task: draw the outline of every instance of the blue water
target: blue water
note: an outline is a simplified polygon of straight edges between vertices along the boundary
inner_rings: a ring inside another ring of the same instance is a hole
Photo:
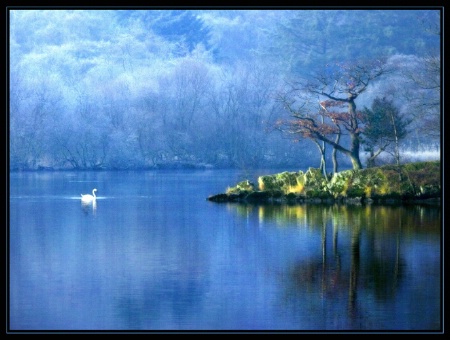
[[[12,173],[10,177],[9,270],[9,330],[278,330],[405,330],[438,331],[441,327],[441,299],[440,206],[340,206],[336,205],[260,206],[211,203],[205,197],[220,192],[244,178],[245,174],[227,170],[194,171],[86,172]],[[79,194],[91,193],[93,188],[98,188],[96,205],[82,206]]]

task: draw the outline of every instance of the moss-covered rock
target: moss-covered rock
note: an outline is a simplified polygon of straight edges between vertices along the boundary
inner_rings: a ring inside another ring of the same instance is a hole
[[[329,193],[336,198],[341,197],[341,196],[346,198],[348,189],[351,184],[351,179],[353,175],[353,170],[346,170],[348,171],[343,171],[335,174],[329,183],[327,183],[326,188]]]
[[[419,194],[424,198],[429,198],[436,197],[440,195],[441,189],[440,185],[432,184],[424,184],[426,185],[419,186]]]
[[[425,162],[411,163],[399,166],[393,165],[388,165],[380,167],[358,170],[348,170],[337,173],[328,182],[319,169],[310,168],[305,172],[283,172],[278,174],[261,176],[258,178],[259,192],[250,181],[242,181],[232,188],[228,188],[227,193],[213,196],[210,200],[218,202],[226,201],[260,203],[271,202],[295,202],[316,200],[321,201],[327,201],[339,200],[352,203],[357,202],[390,201],[428,199],[439,199],[441,194],[440,167],[440,162]]]
[[[226,192],[228,194],[237,194],[245,192],[247,193],[251,192],[255,190],[255,187],[253,183],[248,180],[247,180],[239,182],[236,186],[232,187],[229,187]]]
[[[297,172],[283,172],[278,174],[262,176],[258,178],[259,189],[262,191],[281,191],[286,194],[291,193],[302,193],[304,186],[304,180],[305,182],[303,171]]]
[[[327,184],[327,180],[326,179],[323,175],[320,169],[313,168],[309,168],[306,172],[304,176],[304,184],[309,187],[318,188],[322,188]]]
[[[279,184],[277,182],[275,175],[269,175],[265,176],[261,176],[258,178],[258,182],[259,188],[261,191],[266,191],[275,190],[279,188]]]

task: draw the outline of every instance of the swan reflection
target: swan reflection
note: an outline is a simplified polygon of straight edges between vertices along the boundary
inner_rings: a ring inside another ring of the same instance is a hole
[[[92,213],[94,214],[96,213],[97,205],[96,200],[94,200],[90,202],[82,201],[81,204],[82,210],[83,210],[85,214],[89,214],[89,213],[92,209]]]

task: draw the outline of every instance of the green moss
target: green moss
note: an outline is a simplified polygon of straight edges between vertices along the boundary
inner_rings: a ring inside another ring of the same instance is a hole
[[[324,186],[326,184],[326,180],[322,173],[319,169],[313,168],[309,168],[305,174],[304,176],[305,182],[304,180],[305,185],[309,186],[320,187]]]
[[[342,197],[362,197],[365,191],[364,179],[359,171],[351,170],[347,170],[338,173],[333,176],[330,182],[327,186],[328,190],[335,198]]]
[[[322,199],[331,198],[332,196],[329,192],[322,190],[316,189],[312,188],[314,189],[308,189],[306,192],[306,198],[318,198]]]
[[[272,175],[260,176],[258,182],[260,191],[256,191],[254,186],[248,181],[242,181],[235,186],[227,189],[227,194],[231,197],[238,195],[238,200],[245,196],[250,200],[261,201],[280,198],[284,198],[289,201],[293,201],[300,197],[305,198],[319,198],[323,199],[332,198],[338,199],[343,198],[404,199],[440,197],[441,191],[440,162],[417,162],[399,166],[393,165],[386,165],[381,167],[358,170],[348,170],[339,172],[328,182],[319,169],[310,168],[305,172],[284,172]]]
[[[245,180],[238,183],[236,186],[227,188],[226,194],[237,194],[245,192],[247,193],[251,192],[255,190],[254,186],[249,180]]]
[[[440,162],[420,162],[418,163],[411,163],[404,166],[402,170],[402,174],[409,183],[413,185],[416,192],[419,191],[420,193],[420,187],[433,187],[440,188]]]
[[[258,182],[259,188],[261,191],[266,191],[275,190],[279,189],[279,184],[278,184],[274,175],[269,175],[265,176],[261,176],[258,178]]]
[[[291,192],[299,193],[303,190],[304,176],[303,172],[299,171],[300,172],[283,172],[278,174],[262,176],[258,178],[259,189],[263,191],[281,191],[287,194]]]
[[[347,196],[350,197],[364,197],[366,196],[366,192],[365,192],[364,188],[356,187],[350,187],[347,191]]]

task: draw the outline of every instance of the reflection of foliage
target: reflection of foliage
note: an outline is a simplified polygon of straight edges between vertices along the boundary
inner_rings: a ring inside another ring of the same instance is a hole
[[[317,259],[317,261],[312,261],[296,265],[291,271],[293,285],[296,289],[300,289],[309,292],[313,292],[319,288],[322,294],[332,297],[346,292],[348,291],[348,275],[343,275],[339,266],[338,263],[324,264],[321,260]]]
[[[277,224],[281,226],[289,225],[293,223],[298,226],[314,228],[322,223],[323,219],[327,215],[326,207],[320,206],[292,205],[266,205],[258,207],[260,222],[265,221],[276,221]]]
[[[376,324],[380,321],[374,319],[373,308],[399,298],[400,287],[404,287],[405,273],[415,263],[409,262],[402,247],[402,240],[409,239],[410,234],[422,234],[432,238],[440,238],[440,206],[404,205],[382,205],[306,204],[290,205],[286,204],[258,205],[228,204],[228,208],[248,220],[257,220],[261,228],[268,229],[280,226],[286,229],[279,232],[286,235],[291,233],[292,229],[298,229],[299,233],[305,233],[306,240],[297,248],[301,256],[294,262],[289,264],[281,270],[279,278],[282,286],[284,295],[282,308],[289,308],[293,315],[300,312],[299,318],[311,318],[311,324],[320,326],[323,319],[323,327],[337,327],[333,322],[339,322],[339,327],[354,329],[367,326],[372,321]]]
[[[381,253],[379,258],[375,258],[370,263],[367,272],[366,284],[373,289],[375,296],[378,300],[387,300],[391,298],[395,295],[398,282],[402,279],[404,266],[401,261],[400,263],[396,262],[391,259],[382,258]]]
[[[416,233],[425,229],[427,234],[439,234],[439,208],[429,207],[425,209],[419,206],[355,206],[337,205],[331,206],[305,205],[302,210],[303,216],[312,215],[313,210],[316,215],[314,228],[322,234],[322,241],[317,243],[317,250],[321,250],[321,256],[306,257],[287,269],[286,276],[282,276],[287,296],[286,303],[290,305],[301,304],[315,313],[316,318],[322,316],[328,321],[339,315],[338,319],[343,320],[342,310],[346,310],[347,322],[358,327],[366,322],[361,320],[371,316],[366,311],[371,309],[365,298],[377,302],[394,300],[398,287],[404,277],[405,268],[408,264],[402,256],[401,241],[401,234],[412,232]],[[327,251],[328,245],[332,245],[332,252]],[[329,232],[330,226],[334,232]]]
[[[378,232],[386,232],[396,234],[401,227],[403,233],[413,232],[440,233],[440,206],[402,205],[376,205],[318,204],[298,204],[294,205],[282,204],[252,205],[234,204],[230,204],[229,208],[242,216],[247,216],[251,212],[257,213],[259,222],[274,222],[279,226],[304,226],[312,229],[321,228],[324,222],[330,223],[338,229],[350,230],[355,226],[361,226],[369,231]]]

